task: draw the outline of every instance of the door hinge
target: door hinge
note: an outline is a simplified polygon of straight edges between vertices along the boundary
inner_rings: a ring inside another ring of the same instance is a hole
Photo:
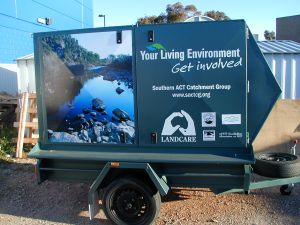
[[[248,79],[247,84],[247,93],[250,93],[250,81]]]
[[[250,144],[250,136],[249,132],[246,132],[246,140],[247,144]]]

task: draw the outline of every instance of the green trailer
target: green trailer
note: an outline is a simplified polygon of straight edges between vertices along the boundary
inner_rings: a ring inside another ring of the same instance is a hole
[[[168,194],[171,187],[202,187],[209,188],[216,193],[239,191],[249,193],[250,189],[295,183],[300,181],[299,173],[284,179],[251,183],[252,166],[255,162],[252,144],[254,140],[281,92],[276,81],[245,22],[241,20],[184,23],[125,26],[50,32],[34,34],[36,83],[38,104],[39,142],[28,155],[38,159],[36,167],[38,183],[48,180],[87,182],[91,184],[88,196],[90,219],[99,211],[99,191],[103,190],[102,204],[106,216],[117,224],[151,224],[158,215],[160,206],[160,197]]]

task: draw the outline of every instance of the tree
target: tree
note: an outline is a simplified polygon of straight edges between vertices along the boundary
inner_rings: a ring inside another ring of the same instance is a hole
[[[167,15],[167,19],[168,23],[172,23],[181,21],[185,20],[186,16],[186,14],[183,4],[179,2],[176,3],[171,5],[172,4],[168,4],[166,8]]]
[[[137,20],[138,24],[147,24],[166,23],[173,23],[183,21],[190,17],[200,15],[200,11],[198,11],[195,5],[189,5],[183,6],[182,2],[178,2],[174,4],[168,4],[166,7],[166,13],[162,13],[158,16],[146,16]]]
[[[223,20],[230,20],[230,19],[224,12],[212,10],[211,11],[207,11],[204,15],[209,17],[213,19],[218,21]]]
[[[142,18],[139,18],[138,20],[138,24],[152,24],[156,23],[154,22],[157,17],[158,16],[152,15],[154,16],[146,16]]]
[[[187,5],[186,7],[185,5],[185,10],[187,14],[188,17],[196,16],[200,15],[200,11],[198,11],[195,5]]]
[[[266,30],[265,29],[264,34],[265,39],[271,41],[276,39],[275,36],[275,32],[273,31]]]
[[[146,16],[142,18],[139,18],[138,20],[138,24],[154,24],[167,23],[167,15],[163,13],[162,13],[158,16],[154,16],[156,15],[150,16]]]

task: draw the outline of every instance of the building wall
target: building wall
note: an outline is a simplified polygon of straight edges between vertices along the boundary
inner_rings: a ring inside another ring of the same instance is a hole
[[[0,47],[0,63],[13,63],[15,59],[33,52],[33,44],[32,33],[39,32],[45,32],[55,30],[77,29],[82,28],[88,28],[93,27],[93,4],[92,0],[32,0],[1,0],[0,13],[0,40],[1,38]],[[49,16],[52,20],[52,25],[47,26],[37,23],[37,18],[44,18]]]
[[[271,54],[267,53],[269,54],[264,54],[265,58],[282,90],[282,93],[281,98],[284,99],[300,99],[300,54]]]
[[[286,17],[276,18],[276,39],[279,40],[292,40],[300,43],[300,15],[296,15],[294,16],[290,16]]]

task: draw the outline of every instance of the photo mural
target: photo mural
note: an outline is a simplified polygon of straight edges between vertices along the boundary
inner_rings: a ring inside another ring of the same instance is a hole
[[[46,108],[48,133],[48,140],[51,142],[61,142],[68,143],[73,142],[84,143],[117,144],[121,143],[128,144],[135,144],[135,126],[133,82],[132,69],[132,34],[130,30],[122,31],[122,43],[117,45],[116,38],[116,31],[89,33],[52,35],[42,38],[43,56],[42,54],[44,85],[44,96]]]

